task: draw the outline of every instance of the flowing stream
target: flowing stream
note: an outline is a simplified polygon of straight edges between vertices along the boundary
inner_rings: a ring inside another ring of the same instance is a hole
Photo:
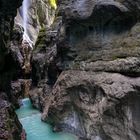
[[[70,135],[72,134],[64,133],[55,133],[52,131],[52,127],[46,123],[41,121],[41,113],[37,110],[33,108],[29,99],[27,98],[22,100],[22,105],[20,109],[16,110],[16,112],[21,123],[26,132],[27,136],[27,140],[77,140],[76,136]]]

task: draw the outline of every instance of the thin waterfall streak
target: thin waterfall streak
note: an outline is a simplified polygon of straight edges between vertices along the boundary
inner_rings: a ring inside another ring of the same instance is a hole
[[[27,35],[27,20],[28,16],[27,18],[28,12],[28,4],[27,0],[24,0],[23,3],[23,23],[24,31]]]
[[[23,27],[24,29],[23,40],[26,40],[29,44],[29,45],[32,49],[32,45],[33,43],[30,38],[28,34],[28,29],[27,31],[28,25],[28,12],[30,4],[30,1],[28,0],[23,0],[22,12],[23,16]]]

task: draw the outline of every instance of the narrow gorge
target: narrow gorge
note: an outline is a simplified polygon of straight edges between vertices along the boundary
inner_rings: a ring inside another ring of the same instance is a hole
[[[140,0],[132,0],[0,0],[0,140],[140,140],[140,48]]]

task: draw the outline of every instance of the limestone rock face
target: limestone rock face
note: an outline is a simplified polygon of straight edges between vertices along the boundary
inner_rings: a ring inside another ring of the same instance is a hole
[[[1,59],[2,61],[0,62],[1,66],[0,71],[0,91],[5,91],[8,95],[11,100],[12,100],[11,91],[10,92],[12,85],[12,81],[15,81],[21,76],[23,63],[24,62],[22,53],[20,48],[21,44],[22,37],[23,33],[21,28],[21,31],[19,25],[18,27],[14,27],[14,29],[11,33],[11,39],[7,41],[9,41],[9,45],[7,49],[6,49],[4,54],[4,52],[1,52]],[[6,47],[7,47],[6,45],[5,49]]]
[[[1,57],[0,61],[1,60],[3,56],[2,57],[2,53],[4,56],[4,53],[7,49],[9,46],[10,37],[12,28],[14,24],[14,18],[16,15],[16,9],[22,4],[22,0],[16,1],[18,0],[15,0],[11,2],[11,0],[1,0],[0,3],[0,43],[1,41],[0,46],[0,51]]]
[[[59,59],[57,55],[57,50],[56,43],[60,37],[59,30],[62,24],[61,18],[57,18],[55,23],[49,28],[44,29],[40,30],[40,31],[35,47],[33,51],[32,62],[32,79],[33,85],[35,88],[30,94],[31,99],[34,106],[41,110],[43,109],[45,104],[44,105],[45,98],[51,91],[53,85],[56,81],[61,71],[61,67],[60,69],[58,62],[59,62]]]
[[[17,94],[20,90],[21,89],[17,86],[13,84],[13,89],[11,89],[11,81],[15,79],[19,73],[23,61],[18,46],[17,48],[18,44],[14,45],[17,41],[14,40],[18,40],[19,43],[20,33],[22,32],[14,32],[13,34],[14,18],[16,16],[16,12],[17,8],[21,6],[22,2],[22,0],[0,0],[0,139],[3,140],[19,140],[24,139],[20,136],[25,132],[22,131],[22,127],[14,111],[14,107],[17,107],[17,99],[12,101],[13,97],[13,93],[12,92],[17,90]],[[13,102],[13,104],[12,104],[8,102]],[[13,40],[12,42],[10,41]]]
[[[58,2],[60,6],[60,10],[61,14],[63,12],[66,14],[67,18],[73,18],[77,19],[77,18],[81,19],[85,19],[89,17],[95,12],[100,9],[101,11],[99,12],[103,12],[105,10],[109,11],[114,9],[114,12],[110,13],[110,15],[115,14],[117,13],[115,12],[122,12],[127,13],[127,12],[131,13],[135,13],[139,18],[139,9],[140,7],[139,0],[136,0],[135,2],[131,0],[74,0],[76,1],[70,0],[58,0]],[[106,20],[105,18],[104,20]]]
[[[63,131],[70,132],[77,135],[80,139],[99,140],[139,140],[140,135],[139,114],[140,104],[139,100],[140,82],[140,32],[140,4],[139,0],[135,1],[131,0],[58,0],[58,16],[62,17],[61,23],[58,30],[55,30],[58,37],[55,41],[45,35],[45,40],[49,39],[49,45],[47,41],[37,43],[37,46],[44,46],[33,54],[34,77],[33,82],[40,92],[30,95],[36,107],[43,109],[42,121],[43,120],[53,124],[55,131]],[[53,50],[54,45],[56,46],[55,56],[51,59],[49,50]],[[50,28],[49,33],[53,34],[50,30],[54,31],[53,28]],[[48,85],[51,85],[48,91],[44,89],[48,89]],[[58,22],[57,20],[54,23],[55,26]],[[50,61],[55,65],[51,65]]]
[[[62,72],[54,87],[52,91],[52,95],[46,98],[46,106],[45,111],[42,118],[50,122],[55,126],[55,130],[67,131],[76,134],[80,137],[83,137],[94,140],[94,137],[99,137],[104,140],[114,140],[118,139],[125,140],[131,140],[134,138],[139,139],[140,135],[139,128],[140,127],[139,123],[139,116],[140,112],[137,110],[140,106],[139,97],[139,86],[140,78],[132,78],[124,76],[120,74],[114,73],[106,73],[102,72],[102,73],[93,72],[77,71],[72,70],[70,71],[66,71]]]
[[[22,127],[15,113],[13,108],[10,103],[9,104],[6,100],[0,99],[0,139],[3,140],[23,140],[22,137]]]

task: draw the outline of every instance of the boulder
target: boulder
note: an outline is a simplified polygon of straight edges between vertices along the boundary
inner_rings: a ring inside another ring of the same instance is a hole
[[[117,73],[93,72],[77,71],[71,70],[62,72],[54,86],[52,90],[52,94],[46,98],[46,104],[43,115],[42,114],[42,119],[53,125],[55,130],[70,132],[86,139],[86,138],[94,140],[98,139],[105,140],[114,140],[118,139],[125,140],[131,140],[134,138],[138,140],[140,136],[139,127],[140,127],[139,123],[139,116],[140,114],[139,109],[140,105],[139,100],[139,92],[140,84],[139,86],[140,78],[133,78],[127,77]]]

